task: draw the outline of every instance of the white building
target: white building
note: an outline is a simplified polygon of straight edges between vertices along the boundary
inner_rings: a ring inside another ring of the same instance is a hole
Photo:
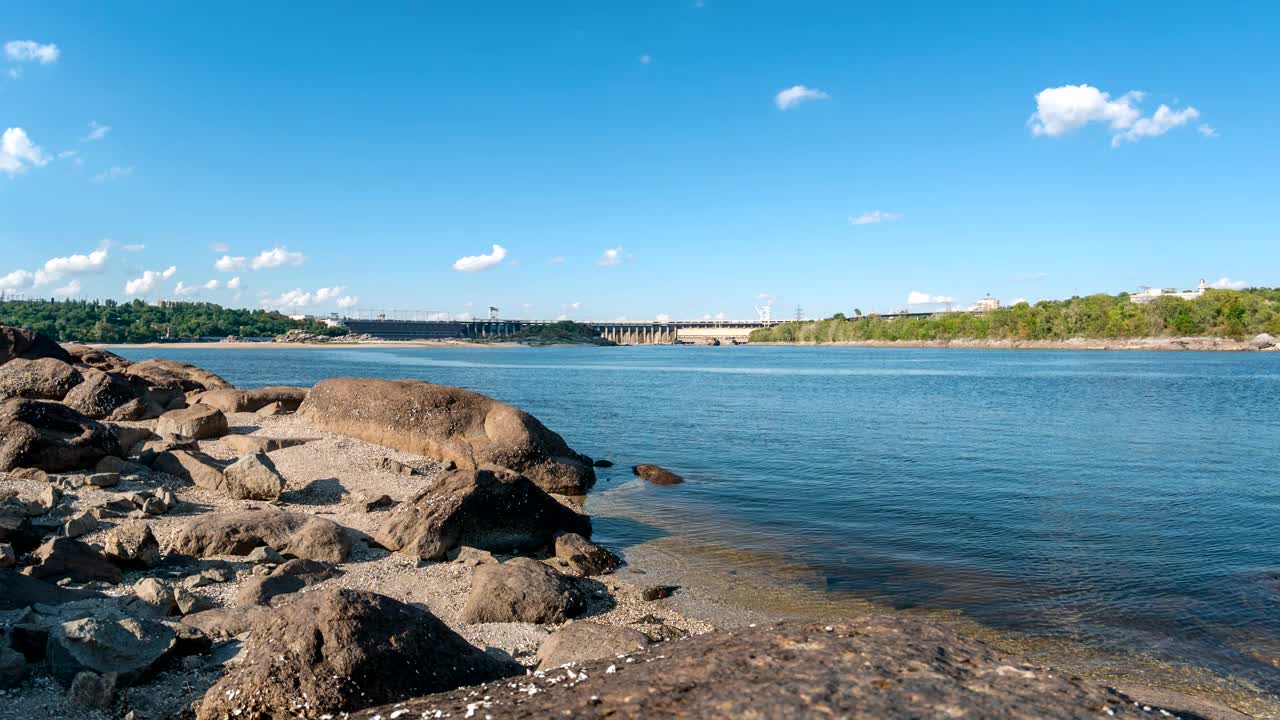
[[[1144,287],[1139,293],[1131,294],[1130,299],[1133,303],[1145,304],[1162,297],[1176,297],[1188,300],[1193,300],[1203,295],[1207,287],[1206,282],[1202,277],[1196,291],[1179,291],[1172,289],[1164,289]]]
[[[1001,304],[1000,299],[991,297],[989,294],[982,298],[977,300],[974,306],[974,312],[989,312],[1000,308]]]

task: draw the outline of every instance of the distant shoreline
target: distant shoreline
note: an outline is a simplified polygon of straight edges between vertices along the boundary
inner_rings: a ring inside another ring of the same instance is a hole
[[[1065,340],[964,339],[930,340],[878,340],[819,342],[752,342],[751,345],[780,346],[899,348],[1055,350],[1124,351],[1184,351],[1251,352],[1260,350],[1246,341],[1215,337],[1149,337],[1145,338],[1073,338]],[[1272,347],[1265,351],[1275,351],[1280,348]]]
[[[542,347],[518,342],[487,342],[481,343],[456,340],[415,340],[405,341],[302,343],[282,342],[231,342],[213,341],[209,342],[93,343],[85,344],[91,347],[107,349],[117,348],[158,349],[219,349],[232,350],[255,349],[330,349],[334,348],[347,349],[427,347],[462,348],[499,348]],[[576,346],[576,344],[564,344],[564,346]]]

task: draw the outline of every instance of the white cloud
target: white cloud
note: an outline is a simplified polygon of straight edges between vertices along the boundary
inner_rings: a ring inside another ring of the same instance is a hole
[[[337,297],[346,289],[345,286],[333,286],[335,287],[322,288],[316,291],[315,296],[316,303],[321,303]]]
[[[599,260],[597,260],[596,265],[602,267],[614,266],[623,263],[626,259],[623,254],[624,252],[622,245],[615,248],[606,249]]]
[[[664,313],[658,313],[655,318],[657,322],[664,323],[669,323],[671,320],[671,315]]]
[[[908,296],[907,305],[937,304],[949,304],[955,302],[955,298],[950,296],[940,295],[930,295],[930,294],[912,290]]]
[[[145,244],[129,244],[122,246],[122,250],[129,252],[139,252],[145,249]]]
[[[1251,283],[1241,280],[1232,280],[1227,277],[1221,277],[1209,286],[1217,289],[1224,289],[1241,290],[1250,287]]]
[[[1146,138],[1160,136],[1175,128],[1183,126],[1199,118],[1199,112],[1194,106],[1175,111],[1162,103],[1150,117],[1143,117],[1139,105],[1145,94],[1139,91],[1131,91],[1113,99],[1111,95],[1087,84],[1045,88],[1036,95],[1037,108],[1028,121],[1033,135],[1058,138],[1093,122],[1105,123],[1112,132],[1112,147]]]
[[[139,277],[126,283],[125,288],[126,294],[130,296],[139,296],[148,294],[161,280],[166,280],[170,278],[175,274],[177,270],[176,266],[171,266],[165,270],[160,272],[147,270]]]
[[[302,264],[305,260],[304,254],[299,252],[291,252],[282,246],[277,246],[271,250],[263,251],[251,261],[250,266],[253,270],[277,268],[286,265],[296,266]]]
[[[560,314],[554,319],[558,322],[569,320],[569,316],[566,314]]]
[[[638,60],[642,64],[648,64],[652,62],[652,57],[647,53],[639,56]]]
[[[102,271],[107,261],[109,252],[107,248],[108,243],[104,242],[98,249],[86,255],[80,254],[74,254],[70,256],[54,258],[47,260],[41,269],[37,270],[34,277],[34,285],[39,286],[50,284],[69,274],[96,272]]]
[[[7,128],[0,138],[0,171],[12,177],[22,173],[32,166],[38,167],[47,164],[49,160],[43,149],[30,140],[25,131],[21,127]]]
[[[4,47],[6,56],[12,60],[22,62],[37,62],[41,64],[50,64],[56,61],[60,55],[60,50],[55,43],[43,44],[33,41],[12,41],[6,42]]]
[[[1021,303],[1029,302],[1025,299],[1027,298],[1020,297],[1013,300],[1009,305],[1017,305]]]
[[[228,289],[237,290],[241,287],[241,278],[238,276],[227,281],[226,286]]]
[[[339,308],[347,309],[352,307],[359,303],[359,296],[345,296],[338,299],[336,303]]]
[[[134,171],[134,166],[112,166],[107,169],[93,176],[92,181],[96,183],[102,183],[119,179],[131,175]]]
[[[260,303],[263,307],[280,309],[293,308],[307,308],[322,304],[337,297],[345,289],[344,285],[326,288],[321,288],[312,293],[298,288],[286,292],[275,298],[271,298],[268,292]]]
[[[861,225],[895,221],[901,219],[903,215],[896,213],[889,213],[878,210],[868,211],[856,216],[849,216],[849,222],[853,225]]]
[[[563,307],[567,309],[571,309],[576,310],[582,308],[582,304],[579,300],[574,302],[565,304]]]
[[[32,273],[26,270],[16,270],[6,275],[0,276],[0,290],[13,290],[25,288],[31,284],[33,279]]]
[[[74,149],[71,149],[62,151],[57,154],[57,159],[66,159],[75,158],[79,155],[79,151]]]
[[[247,258],[243,256],[231,257],[233,256],[225,255],[216,261],[214,265],[215,269],[222,272],[232,272],[244,270],[247,265]]]
[[[565,264],[566,258],[562,256],[555,256],[548,259],[547,263],[552,265],[556,265]]]
[[[229,252],[230,248],[228,244],[219,242],[209,244],[209,248],[212,252],[219,253],[225,253]]]
[[[111,131],[111,126],[103,125],[95,121],[91,121],[88,125],[89,131],[87,135],[81,139],[81,142],[91,142],[103,139]]]
[[[803,102],[829,99],[829,95],[823,91],[801,85],[797,85],[778,92],[775,97],[775,103],[780,110],[788,110]]]
[[[219,281],[215,279],[208,280],[203,286],[204,289],[211,290],[218,289],[220,285]]]
[[[54,290],[54,295],[57,297],[71,297],[79,295],[82,289],[81,283],[77,280],[73,279],[65,286]]]
[[[475,272],[489,269],[500,264],[507,255],[507,251],[502,245],[492,244],[492,251],[488,254],[461,257],[453,263],[453,269],[460,272]]]
[[[1200,112],[1192,106],[1176,111],[1171,109],[1162,103],[1151,117],[1140,119],[1124,132],[1113,137],[1112,142],[1113,147],[1126,142],[1136,142],[1144,138],[1160,136],[1175,128],[1183,126],[1199,118]]]
[[[194,294],[200,289],[199,286],[192,286],[186,285],[183,281],[179,281],[174,289],[174,293],[179,296],[186,296]]]
[[[1197,127],[1197,131],[1203,136],[1209,138],[1215,138],[1219,137],[1219,133],[1210,125],[1206,123],[1202,123]]]

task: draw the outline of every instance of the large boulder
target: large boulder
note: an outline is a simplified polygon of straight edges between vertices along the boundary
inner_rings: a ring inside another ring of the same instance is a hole
[[[454,463],[461,469],[508,468],[523,474],[548,492],[581,495],[596,481],[590,459],[572,450],[563,439],[529,414],[472,391],[414,380],[334,379],[321,382],[311,390],[299,411],[317,429],[340,433],[399,450]]]
[[[418,694],[440,691],[519,674],[524,670],[516,663],[498,659],[472,646],[427,611],[378,594],[342,589],[309,593],[279,609],[254,629],[244,648],[240,662],[207,692],[197,714],[199,720],[221,720],[232,716],[241,720],[267,720],[272,718],[337,716],[377,703],[392,702]]]
[[[132,364],[129,360],[108,351],[83,345],[73,344],[63,344],[63,349],[72,357],[75,364],[89,367],[106,372],[122,372]]]
[[[0,403],[0,472],[19,468],[36,468],[49,472],[59,472],[92,467],[105,456],[123,456],[124,452],[116,436],[109,428],[59,403],[14,398]]]
[[[338,573],[331,564],[318,561],[299,558],[287,561],[278,566],[267,575],[255,575],[244,582],[238,592],[234,603],[236,607],[245,607],[259,605],[268,605],[274,596],[295,592],[333,577]]]
[[[651,642],[646,635],[634,629],[584,621],[579,621],[567,624],[546,638],[539,648],[537,655],[541,669],[553,668],[572,663],[581,663],[593,660],[630,655],[644,650]]]
[[[182,409],[172,410],[160,416],[155,432],[161,435],[176,435],[192,438],[197,440],[215,438],[226,434],[229,425],[223,412],[210,406],[197,404]]]
[[[105,418],[117,409],[135,400],[139,400],[139,392],[126,377],[119,374],[90,369],[85,369],[84,380],[65,395],[63,402],[73,409],[87,416],[95,418]]]
[[[53,358],[40,358],[33,360],[16,358],[0,366],[0,400],[14,397],[32,399],[61,400],[69,391],[83,380],[82,374],[69,364]]]
[[[44,580],[55,581],[66,579],[78,582],[105,581],[111,583],[120,583],[123,578],[122,571],[104,555],[93,547],[81,541],[65,537],[57,537],[46,542],[33,552],[33,563],[28,570],[31,577]]]
[[[649,651],[642,662],[627,663],[606,658],[565,670],[553,670],[523,678],[520,682],[498,682],[362,710],[350,719],[441,717],[490,716],[506,720],[560,717],[587,718],[943,718],[1043,718],[1051,720],[1111,718],[1146,718],[1171,716],[1113,690],[1059,671],[1033,666],[972,637],[963,636],[944,623],[897,617],[867,617],[851,623],[761,625],[720,631],[661,645],[661,656]]]
[[[195,450],[173,449],[155,454],[151,461],[151,469],[163,472],[188,481],[200,488],[217,492],[223,491],[225,487],[225,479],[222,466],[220,462],[205,454]]]
[[[225,492],[232,498],[254,500],[273,500],[281,496],[286,482],[266,453],[243,456],[224,470]]]
[[[201,393],[190,398],[190,402],[208,405],[226,413],[243,412],[254,412],[274,403],[280,403],[283,409],[295,412],[306,398],[309,388],[284,386],[272,386],[265,388],[250,390],[219,389]]]
[[[590,536],[590,520],[558,502],[523,476],[507,472],[458,470],[448,474],[407,502],[390,511],[373,536],[384,546],[426,560],[444,560],[451,549],[464,546],[505,553],[537,550],[552,543],[558,532],[574,532]]]
[[[185,615],[180,622],[201,631],[204,635],[217,640],[228,640],[249,631],[252,627],[261,623],[271,616],[273,609],[260,605],[252,605],[233,608],[214,608]]]
[[[636,475],[653,484],[660,485],[675,485],[684,482],[683,477],[663,467],[651,464],[640,464],[633,467],[633,471]]]
[[[124,372],[130,376],[140,378],[151,386],[176,386],[188,393],[219,389],[228,389],[233,387],[229,382],[213,373],[186,363],[164,359],[150,359],[129,365]]]
[[[1263,350],[1277,346],[1280,342],[1277,338],[1267,333],[1261,333],[1249,340],[1249,346],[1254,349]]]
[[[473,572],[471,589],[462,612],[462,620],[468,624],[498,622],[559,623],[580,613],[583,608],[582,598],[572,579],[559,573],[546,565],[530,558],[517,557],[500,564],[480,564]]]
[[[246,555],[255,548],[262,546],[270,547],[284,555],[333,563],[345,562],[350,552],[350,540],[344,528],[329,520],[315,516],[268,510],[248,510],[201,515],[189,521],[174,541],[171,551],[199,557],[222,555]]]
[[[63,623],[53,628],[49,636],[47,654],[50,673],[68,686],[79,672],[116,673],[121,684],[130,684],[148,675],[176,648],[177,637],[171,625],[156,620],[129,618],[116,621],[88,617]]]
[[[78,600],[101,597],[98,593],[88,591],[67,589],[46,581],[21,574],[12,569],[0,568],[0,611],[8,611],[27,607],[38,604],[49,605],[58,605]]]
[[[72,362],[72,356],[49,337],[41,333],[5,325],[0,325],[0,366],[15,358],[34,359],[49,357],[68,363]]]

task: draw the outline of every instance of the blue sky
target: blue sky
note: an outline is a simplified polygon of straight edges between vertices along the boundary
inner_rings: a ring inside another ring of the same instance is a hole
[[[492,303],[509,316],[576,319],[750,317],[768,295],[778,316],[892,308],[950,298],[959,308],[988,293],[1007,301],[1210,281],[1280,286],[1280,150],[1274,138],[1280,92],[1280,7],[1273,3],[986,3],[979,11],[952,3],[655,1],[639,3],[220,3],[10,3],[0,22],[0,287],[31,296],[77,291],[81,297],[187,298],[315,313],[392,308],[483,314]]]

